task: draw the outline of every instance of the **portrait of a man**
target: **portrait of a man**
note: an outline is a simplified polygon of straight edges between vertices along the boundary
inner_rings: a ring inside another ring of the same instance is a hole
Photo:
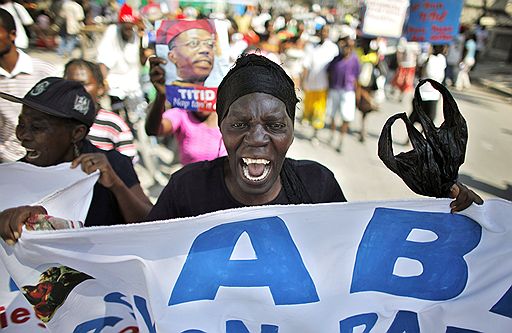
[[[195,20],[191,21],[183,20],[177,20],[175,21],[164,21],[159,30],[161,32],[159,37],[165,38],[165,42],[168,46],[168,51],[167,58],[176,68],[176,81],[195,84],[202,85],[211,73],[214,63],[216,40],[216,36],[214,26],[207,20]]]
[[[229,68],[229,45],[227,31],[227,26],[223,25],[222,21],[209,19],[201,19],[197,20],[164,20],[157,23],[156,42],[156,53],[159,58],[167,60],[167,64],[162,64],[165,72],[166,97],[171,105],[191,111],[204,111],[211,112],[215,111],[217,87]]]

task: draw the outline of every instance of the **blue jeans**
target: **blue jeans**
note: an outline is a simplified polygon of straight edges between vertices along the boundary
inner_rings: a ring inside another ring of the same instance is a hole
[[[78,37],[75,35],[67,35],[62,37],[61,42],[57,50],[58,55],[62,56],[63,55],[70,55],[73,50],[76,46],[78,42]]]

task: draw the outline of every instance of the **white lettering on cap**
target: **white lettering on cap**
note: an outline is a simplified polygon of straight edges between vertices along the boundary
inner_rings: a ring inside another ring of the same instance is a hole
[[[73,109],[84,115],[86,115],[89,110],[89,107],[90,99],[89,99],[85,96],[76,95],[75,101]]]
[[[38,84],[30,91],[30,95],[33,96],[37,96],[43,93],[47,88],[50,84],[50,82],[46,81],[45,81]]]

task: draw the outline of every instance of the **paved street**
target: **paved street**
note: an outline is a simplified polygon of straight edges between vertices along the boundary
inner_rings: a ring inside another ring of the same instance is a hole
[[[377,143],[383,124],[392,114],[411,111],[410,97],[401,103],[386,100],[380,111],[370,114],[367,119],[369,136],[365,143],[360,143],[358,133],[347,136],[341,155],[336,152],[329,141],[330,132],[324,129],[320,134],[321,142],[318,146],[303,138],[312,135],[311,130],[300,125],[296,127],[296,139],[288,156],[296,158],[306,158],[319,161],[333,170],[349,201],[407,198],[417,197],[396,175],[386,168],[377,155]],[[460,180],[480,193],[484,198],[499,197],[512,200],[512,107],[510,100],[480,87],[473,87],[466,92],[452,92],[468,125],[469,137],[466,159],[460,170]],[[395,144],[394,148],[395,154],[411,148],[400,145],[406,142],[405,126],[396,121],[393,131]],[[360,128],[359,118],[351,127],[354,132]],[[442,113],[438,112],[436,123],[440,124],[442,120]]]
[[[370,114],[367,118],[369,135],[365,143],[360,143],[357,131],[360,127],[360,118],[351,125],[352,134],[345,138],[342,153],[337,153],[334,148],[338,141],[338,137],[331,141],[330,130],[321,130],[318,142],[311,141],[312,130],[309,126],[297,123],[295,140],[287,156],[294,158],[315,160],[329,167],[335,174],[347,198],[351,201],[397,199],[418,197],[393,173],[387,169],[377,156],[377,142],[382,126],[392,114],[411,111],[410,97],[404,99],[402,103],[395,101],[384,101],[380,111]],[[510,96],[480,85],[474,84],[472,88],[463,92],[452,92],[468,125],[469,137],[466,159],[460,170],[460,180],[477,191],[483,198],[498,197],[512,200],[512,105]],[[397,122],[393,131],[395,142],[395,153],[409,149],[402,144],[406,142],[405,127]],[[137,169],[140,173],[142,183],[149,191],[153,200],[158,194],[162,186],[152,186],[144,169],[139,166]],[[33,51],[32,55],[51,61],[61,69],[65,61],[54,54],[40,51]],[[167,166],[162,166],[165,177],[174,169]],[[438,111],[437,124],[442,121],[442,113]],[[483,78],[493,82],[493,76]],[[163,153],[170,153],[163,148]]]

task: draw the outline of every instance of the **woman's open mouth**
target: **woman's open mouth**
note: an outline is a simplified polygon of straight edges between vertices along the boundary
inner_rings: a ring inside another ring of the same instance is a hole
[[[32,160],[39,158],[41,154],[40,152],[32,149],[26,148],[25,148],[27,152],[26,157],[27,158],[25,159]]]
[[[260,158],[256,159],[243,157],[242,160],[243,161],[242,166],[243,176],[248,180],[254,182],[260,182],[264,180],[269,174],[271,169],[271,164],[269,160],[264,159]]]

